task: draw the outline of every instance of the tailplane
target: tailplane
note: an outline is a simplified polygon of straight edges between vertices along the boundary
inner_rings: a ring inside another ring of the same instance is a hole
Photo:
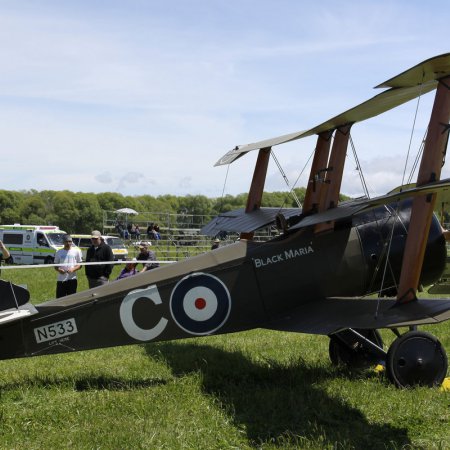
[[[38,313],[37,309],[29,302],[30,298],[29,291],[23,287],[14,284],[8,281],[0,280],[0,325],[9,322],[22,319],[24,318]]]

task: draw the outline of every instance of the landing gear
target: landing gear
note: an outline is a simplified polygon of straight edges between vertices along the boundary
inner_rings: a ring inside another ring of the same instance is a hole
[[[365,330],[347,329],[334,334],[330,335],[329,352],[331,362],[335,365],[344,365],[351,369],[363,369],[371,367],[381,362],[385,363],[387,376],[389,380],[399,388],[403,388],[415,386],[426,386],[431,387],[441,385],[446,376],[448,367],[448,359],[444,348],[436,337],[423,331],[418,331],[414,326],[409,331],[401,335],[396,329],[392,330],[397,336],[387,353],[383,350],[383,343],[378,330]]]
[[[441,385],[446,375],[448,366],[447,356],[444,348],[437,338],[430,334],[425,332],[413,330],[406,333],[396,339],[391,346],[387,354],[386,365],[387,377],[398,387],[406,387],[418,385],[427,386],[431,387]]]
[[[330,336],[329,351],[330,360],[335,365],[344,365],[351,369],[365,369],[377,364],[381,360],[385,360],[385,353],[383,350],[383,342],[380,333],[376,330],[372,329],[366,330],[352,329],[348,329]]]

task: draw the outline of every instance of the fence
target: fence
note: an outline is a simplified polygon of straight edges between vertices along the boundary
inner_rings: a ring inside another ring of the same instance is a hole
[[[159,212],[140,212],[136,215],[125,216],[112,211],[103,211],[103,235],[119,235],[118,230],[119,221],[124,228],[131,224],[138,225],[140,230],[139,235],[134,234],[123,240],[129,248],[129,256],[133,258],[138,252],[138,243],[142,240],[151,241],[153,250],[157,253],[158,260],[179,260],[205,252],[211,249],[212,240],[211,236],[201,235],[199,230],[210,221],[212,217],[205,215],[179,214]],[[256,232],[255,241],[265,241],[279,233],[274,227],[267,227]],[[221,241],[221,246],[227,245],[236,241],[239,237],[239,233],[228,233]],[[147,228],[155,224],[159,225],[160,239],[155,239],[147,234]]]

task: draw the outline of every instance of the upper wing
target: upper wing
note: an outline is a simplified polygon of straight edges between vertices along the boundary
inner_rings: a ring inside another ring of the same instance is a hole
[[[365,120],[387,111],[411,100],[436,88],[438,79],[450,74],[450,52],[427,60],[377,86],[376,88],[389,87],[389,89],[354,107],[306,131],[300,131],[249,144],[237,146],[226,154],[216,162],[215,166],[230,164],[249,151],[269,147],[335,129],[340,126]]]
[[[449,74],[449,59],[450,53],[446,53],[435,57],[430,58],[424,61],[394,77],[376,86],[376,88],[397,87],[402,87],[413,86],[433,80],[439,79]]]

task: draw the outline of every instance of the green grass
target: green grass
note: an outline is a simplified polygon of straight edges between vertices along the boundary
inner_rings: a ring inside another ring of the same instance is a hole
[[[328,358],[328,341],[326,337],[258,330],[242,333],[43,357],[0,361],[0,449],[54,449],[58,448],[109,449],[450,449],[450,394],[437,389],[421,388],[398,390],[373,370],[355,373],[331,365]],[[57,273],[48,267],[39,269],[2,271],[2,278],[29,285],[34,303],[53,297]],[[435,327],[423,327],[437,336],[449,352],[450,348],[450,321]],[[84,274],[80,273],[79,290],[87,288]],[[393,341],[393,333],[382,331],[385,342]]]

